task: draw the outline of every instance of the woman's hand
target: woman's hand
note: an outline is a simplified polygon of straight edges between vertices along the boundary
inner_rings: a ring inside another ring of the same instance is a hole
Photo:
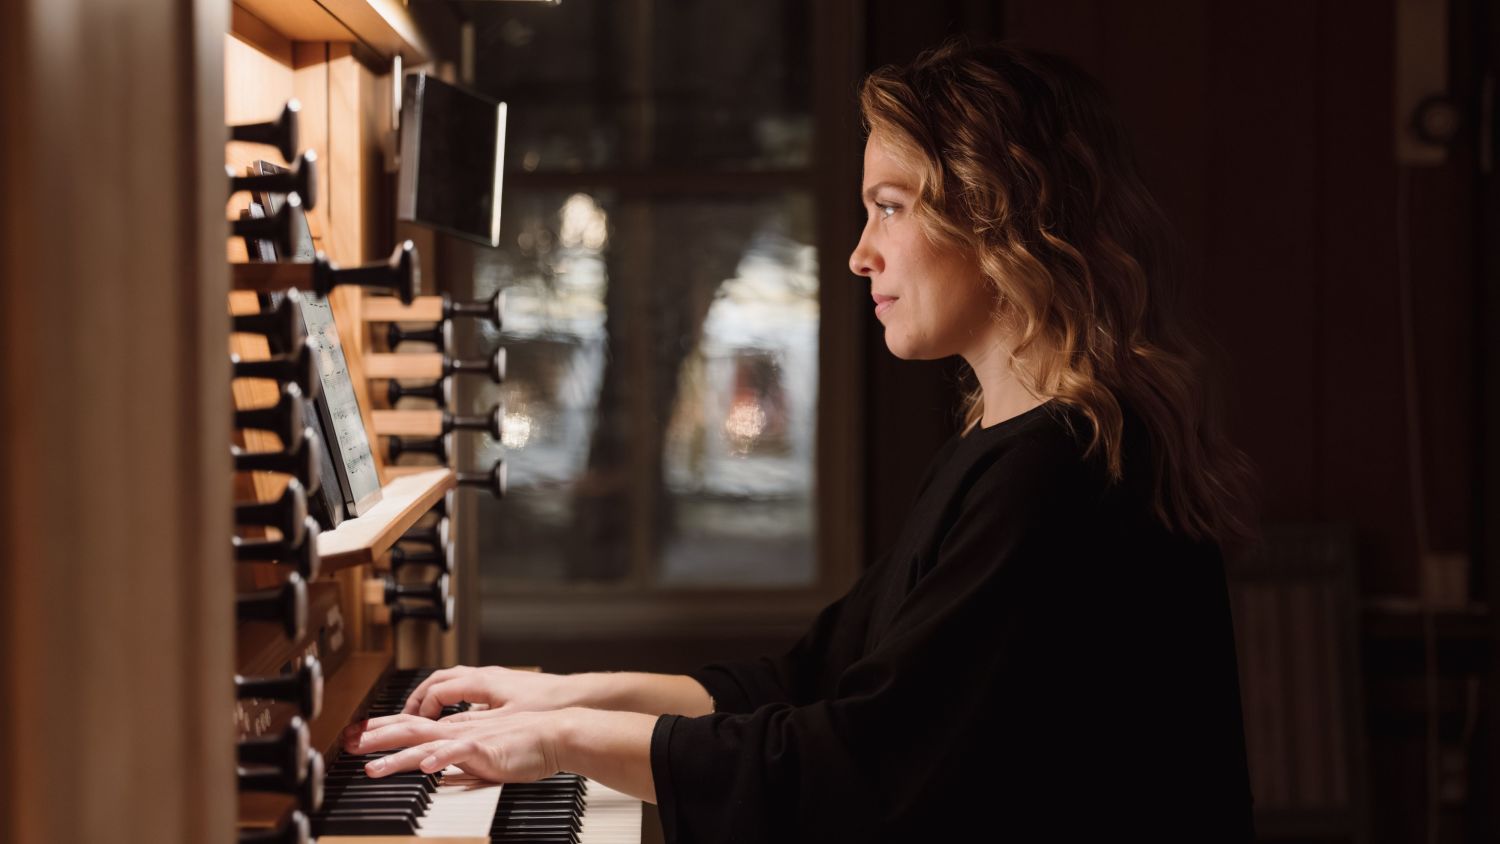
[[[582,704],[576,682],[568,676],[510,669],[496,666],[486,667],[457,666],[436,671],[426,678],[409,697],[401,712],[407,715],[418,715],[431,719],[439,716],[443,707],[465,701],[508,713],[514,712],[555,710]]]
[[[490,712],[466,713],[438,720],[407,714],[380,717],[348,725],[340,738],[345,750],[352,754],[365,754],[404,748],[365,765],[365,772],[372,778],[418,769],[431,774],[453,764],[475,777],[498,782],[533,782],[561,771],[558,752],[567,711],[515,712],[502,715]]]
[[[347,726],[340,740],[346,752],[361,754],[398,750],[365,766],[366,774],[376,778],[415,768],[430,774],[452,764],[478,778],[503,782],[532,782],[563,770],[579,774],[647,802],[656,802],[655,787],[650,762],[650,744],[658,716],[575,707],[553,711],[502,713],[496,710],[470,711],[434,721],[420,716],[403,714],[372,719]]]

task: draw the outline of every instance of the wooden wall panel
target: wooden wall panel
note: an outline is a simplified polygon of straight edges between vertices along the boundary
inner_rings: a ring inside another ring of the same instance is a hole
[[[271,31],[255,27],[256,20],[243,14],[236,16],[236,24],[245,23],[253,28],[248,34],[229,34],[224,36],[225,110],[226,125],[274,120],[294,94],[291,61],[292,44]],[[243,173],[253,161],[262,160],[285,164],[276,150],[264,145],[231,142],[226,145],[225,164],[238,173]],[[242,193],[232,197],[226,213],[229,219],[237,218],[250,202],[249,194]],[[245,260],[245,247],[241,240],[226,240],[228,257],[232,262]]]
[[[5,643],[0,730],[7,770],[0,839],[19,844],[83,841],[229,841],[233,828],[232,669],[228,381],[224,360],[227,336],[222,232],[202,223],[224,214],[223,56],[228,4],[150,0],[129,3],[24,1],[8,4],[0,41],[5,128],[0,133],[0,209],[0,391],[5,409],[5,468],[0,477],[7,549],[0,613]]]
[[[317,204],[306,216],[317,248],[327,250],[327,233],[329,182],[329,160],[328,44],[320,42],[294,42],[293,47],[293,89],[302,106],[302,118],[299,125],[300,144],[303,149],[314,151],[320,160],[317,182]]]

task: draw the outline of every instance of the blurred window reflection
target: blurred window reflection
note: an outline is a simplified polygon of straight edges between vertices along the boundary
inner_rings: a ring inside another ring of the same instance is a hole
[[[812,587],[820,578],[815,547],[815,433],[817,428],[819,300],[813,193],[808,6],[794,0],[760,3],[635,1],[536,8],[518,4],[476,11],[476,85],[508,102],[507,174],[502,213],[502,247],[476,253],[475,294],[507,290],[507,321],[500,336],[480,340],[508,346],[508,382],[477,397],[479,408],[503,399],[508,414],[500,444],[481,437],[465,464],[483,466],[504,455],[511,489],[503,503],[481,497],[478,529],[485,593],[499,595],[516,586],[667,588]],[[732,44],[695,35],[708,30],[737,32]]]

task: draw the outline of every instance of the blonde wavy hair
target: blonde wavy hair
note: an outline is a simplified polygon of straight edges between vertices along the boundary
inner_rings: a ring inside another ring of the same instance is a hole
[[[1213,346],[1179,300],[1180,271],[1173,228],[1139,177],[1122,129],[1098,83],[1059,57],[996,43],[972,44],[961,37],[924,53],[907,67],[884,66],[864,78],[859,97],[863,128],[920,175],[918,198],[912,210],[929,239],[972,253],[995,290],[995,316],[1013,326],[1017,337],[1010,364],[1029,391],[1080,409],[1093,428],[1085,458],[1102,448],[1111,480],[1122,479],[1123,400],[1134,409],[1149,431],[1155,461],[1153,511],[1170,531],[1236,548],[1254,544],[1259,534],[1253,491],[1257,480],[1250,461],[1224,434],[1213,362],[1202,350]],[[983,397],[976,386],[964,403],[964,433],[979,423]]]

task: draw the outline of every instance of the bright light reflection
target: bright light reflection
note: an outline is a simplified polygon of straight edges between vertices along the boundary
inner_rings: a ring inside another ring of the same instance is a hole
[[[525,447],[530,438],[532,429],[532,420],[528,415],[517,413],[507,413],[504,419],[502,429],[502,445],[507,448],[518,449]]]
[[[567,199],[560,210],[561,220],[560,240],[563,247],[568,248],[582,247],[596,251],[602,249],[607,241],[607,215],[594,201],[591,196],[581,193],[575,193]]]
[[[736,400],[724,422],[724,428],[739,453],[747,453],[765,429],[767,417],[759,402],[752,399],[747,400]]]

